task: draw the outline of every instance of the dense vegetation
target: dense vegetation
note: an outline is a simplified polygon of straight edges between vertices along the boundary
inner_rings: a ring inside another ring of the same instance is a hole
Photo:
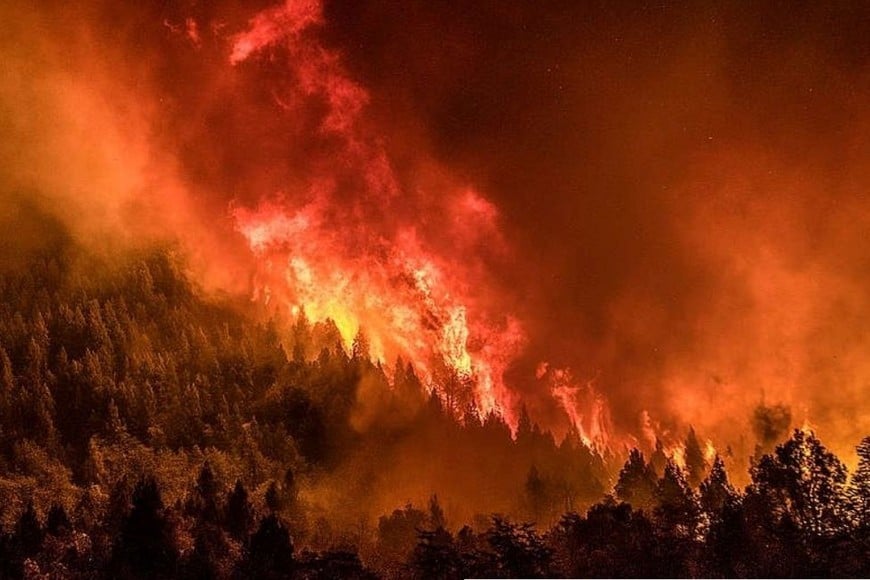
[[[741,493],[731,485],[721,458],[708,465],[692,431],[687,438],[685,469],[667,460],[660,451],[648,460],[633,450],[612,486],[615,457],[599,455],[570,434],[561,444],[523,415],[516,438],[498,418],[458,414],[424,390],[412,366],[399,359],[389,373],[369,360],[363,335],[346,354],[335,326],[298,321],[290,328],[244,301],[203,295],[192,285],[171,250],[142,252],[109,264],[62,246],[0,276],[0,500],[3,531],[0,543],[0,577],[253,577],[257,578],[587,576],[854,576],[870,574],[870,437],[859,445],[860,464],[853,475],[810,431],[797,430],[771,453],[753,458],[750,485]],[[401,500],[433,495],[417,508]]]

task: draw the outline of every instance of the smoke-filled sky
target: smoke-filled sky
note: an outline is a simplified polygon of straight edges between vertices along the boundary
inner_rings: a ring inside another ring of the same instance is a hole
[[[807,419],[842,454],[870,430],[870,198],[870,9],[866,2],[636,3],[588,2],[312,2],[288,2],[6,3],[0,9],[5,31],[0,43],[0,178],[3,221],[18,227],[22,241],[31,236],[20,208],[23,201],[65,224],[74,237],[100,245],[170,234],[186,241],[205,284],[247,293],[257,257],[236,218],[256,216],[277,205],[286,209],[282,252],[293,253],[287,223],[301,216],[316,223],[319,238],[305,251],[341,253],[342,265],[367,250],[366,265],[394,246],[410,244],[452,283],[438,304],[448,314],[457,299],[491,331],[478,351],[497,346],[511,352],[489,370],[505,374],[510,405],[524,404],[543,424],[564,421],[551,388],[533,377],[544,361],[605,397],[615,429],[641,440],[649,430],[681,432],[692,423],[704,437],[739,446],[759,402],[788,405],[797,424]],[[514,320],[522,328],[523,340],[512,338]]]

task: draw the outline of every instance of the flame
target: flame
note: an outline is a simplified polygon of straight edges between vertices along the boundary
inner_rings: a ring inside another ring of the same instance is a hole
[[[247,240],[253,252],[262,258],[256,286],[266,302],[279,295],[288,315],[293,318],[303,312],[313,322],[334,321],[348,350],[360,329],[366,333],[374,359],[384,363],[401,356],[413,362],[432,388],[440,387],[432,371],[439,362],[457,379],[473,381],[475,403],[480,417],[493,412],[512,422],[514,402],[502,379],[503,371],[524,342],[524,334],[518,322],[509,318],[500,325],[470,315],[465,301],[459,299],[460,289],[452,287],[440,259],[425,252],[410,232],[390,240],[369,240],[364,252],[348,246],[329,226],[317,202],[294,211],[271,199],[252,210],[237,206],[233,211],[238,230]]]
[[[686,449],[684,443],[675,443],[664,447],[665,456],[669,458],[675,464],[682,469],[686,469]]]
[[[473,371],[471,357],[467,350],[467,344],[469,332],[466,321],[466,312],[464,306],[455,306],[448,314],[448,319],[443,326],[441,346],[444,361],[461,377],[471,376]]]
[[[708,465],[712,465],[718,453],[711,439],[706,439],[704,449],[704,457]]]
[[[602,396],[595,389],[592,380],[580,385],[575,381],[569,369],[555,369],[545,362],[538,364],[537,375],[539,380],[549,380],[551,392],[569,418],[572,427],[586,446],[601,451],[610,449],[612,427],[608,408]]]
[[[427,388],[442,395],[459,415],[467,415],[469,398],[478,419],[494,413],[516,431],[518,396],[504,381],[504,373],[527,343],[524,328],[516,317],[498,312],[486,300],[486,269],[478,260],[482,249],[497,251],[505,245],[498,229],[499,211],[482,193],[466,184],[457,184],[447,178],[422,183],[428,198],[440,200],[435,208],[427,206],[427,212],[439,216],[441,227],[432,232],[417,222],[396,218],[416,211],[378,135],[359,120],[369,98],[367,91],[348,77],[339,56],[305,35],[308,30],[323,24],[322,7],[314,1],[288,0],[284,5],[259,13],[250,21],[248,30],[235,36],[228,62],[236,68],[276,46],[289,52],[289,76],[295,80],[288,94],[275,98],[282,109],[293,115],[294,105],[312,98],[327,106],[318,130],[330,139],[331,159],[296,190],[277,194],[269,192],[254,206],[236,204],[230,209],[236,226],[258,260],[254,298],[279,307],[291,320],[303,312],[312,323],[332,321],[338,329],[345,349],[349,351],[356,334],[364,331],[373,359],[385,364],[399,357],[412,362]],[[551,391],[586,444],[603,449],[609,444],[610,420],[605,400],[590,385],[574,386],[568,370],[550,370]]]

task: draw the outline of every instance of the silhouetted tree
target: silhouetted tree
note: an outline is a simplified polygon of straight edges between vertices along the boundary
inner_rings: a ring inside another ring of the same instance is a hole
[[[788,516],[797,527],[812,535],[830,535],[842,529],[844,525],[843,501],[846,479],[846,467],[823,446],[814,433],[796,429],[790,439],[776,448],[773,455],[764,456],[751,470],[752,482],[750,493],[764,497],[767,501],[772,516],[777,519]]]
[[[660,439],[656,437],[654,450],[650,457],[649,464],[655,475],[655,477],[659,477],[663,474],[666,463],[667,465],[668,458],[665,452],[663,444]]]
[[[495,555],[495,571],[497,575],[504,577],[523,577],[527,578],[545,576],[549,574],[550,554],[539,535],[535,531],[533,525],[528,523],[515,524],[499,516],[493,516],[492,525],[487,533],[487,540]]]
[[[222,531],[215,522],[199,516],[194,521],[192,533],[194,543],[193,548],[181,563],[182,576],[193,578],[229,578],[232,570],[232,563],[228,557],[229,547]]]
[[[248,577],[270,579],[290,578],[294,570],[293,547],[288,530],[274,513],[262,519],[257,530],[251,537],[246,556],[242,564],[242,569]]]
[[[427,580],[445,580],[457,578],[461,578],[461,561],[459,553],[454,544],[452,535],[439,525],[433,530],[419,530],[419,539],[410,559],[410,565],[416,578]]]
[[[428,518],[425,513],[409,504],[402,509],[397,509],[389,516],[380,516],[378,526],[378,532],[379,546],[386,557],[398,561],[405,561],[408,557],[416,544],[419,530],[424,529]]]
[[[34,508],[32,501],[29,501],[16,523],[15,527],[14,536],[16,545],[21,558],[27,558],[35,556],[41,548],[44,540],[45,533]]]
[[[706,558],[709,575],[719,577],[752,577],[760,575],[753,563],[756,547],[748,534],[744,508],[738,497],[725,495],[721,508],[716,511],[706,538]],[[714,499],[707,505],[712,505],[721,497],[716,493],[709,493],[708,498]],[[716,468],[715,462],[711,478]]]
[[[701,513],[697,498],[686,480],[683,470],[674,461],[669,461],[665,467],[663,475],[656,488],[656,498],[657,504],[654,510],[658,550],[661,554],[657,559],[662,567],[658,570],[659,574],[671,577],[697,576],[691,566],[696,560],[696,550],[700,541],[700,519]]]
[[[525,501],[528,507],[529,515],[536,520],[544,517],[549,506],[549,502],[547,484],[541,477],[535,465],[530,468],[527,476],[524,488],[525,496]]]
[[[562,575],[569,577],[653,577],[657,569],[656,555],[654,551],[655,539],[652,523],[644,512],[635,510],[627,503],[617,503],[611,498],[590,508],[585,518],[575,514],[567,514],[555,528],[551,540],[557,547],[556,557]]]
[[[621,500],[630,504],[637,509],[650,508],[653,504],[656,486],[656,481],[654,473],[650,466],[645,463],[643,455],[638,449],[632,449],[626,462],[621,470],[615,488],[616,496]]]
[[[150,477],[139,481],[133,493],[131,512],[122,525],[120,536],[114,546],[112,568],[120,576],[145,577],[168,577],[173,575],[177,557],[177,552],[171,527],[164,513],[164,507],[156,480]]]
[[[276,513],[281,511],[284,503],[275,481],[272,481],[267,489],[265,496],[266,505],[271,513]]]
[[[218,497],[219,491],[219,487],[214,474],[208,462],[205,462],[199,473],[197,480],[190,498],[187,505],[187,512],[197,518],[213,523],[217,523],[220,519]]]
[[[429,503],[429,522],[432,529],[446,528],[446,518],[443,510],[440,505],[437,495],[433,494],[430,498]]]
[[[699,499],[701,507],[710,520],[718,518],[725,506],[737,499],[737,493],[729,482],[724,463],[717,454],[708,475],[699,487]]]
[[[253,510],[248,498],[248,493],[241,481],[237,481],[233,490],[229,493],[226,506],[226,525],[227,529],[233,537],[240,541],[246,538],[253,523]]]
[[[72,529],[72,525],[63,506],[54,503],[49,510],[46,521],[46,529],[48,533],[54,536],[60,536],[69,533]]]

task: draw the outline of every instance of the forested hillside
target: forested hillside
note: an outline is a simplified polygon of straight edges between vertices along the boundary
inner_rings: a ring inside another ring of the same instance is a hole
[[[797,430],[772,453],[752,459],[751,483],[742,493],[731,485],[722,459],[707,461],[692,430],[687,434],[685,460],[678,465],[659,450],[648,461],[636,450],[625,456],[588,448],[575,433],[558,442],[523,415],[515,437],[497,416],[458,420],[421,383],[413,367],[399,359],[389,369],[371,361],[363,332],[348,354],[334,325],[307,323],[304,315],[289,326],[275,313],[241,299],[204,293],[185,274],[183,259],[167,248],[129,253],[110,265],[68,246],[32,256],[0,277],[0,497],[2,501],[2,575],[10,577],[323,577],[450,578],[468,576],[736,576],[859,575],[870,573],[870,438],[859,446],[859,469],[853,474],[808,430]]]

